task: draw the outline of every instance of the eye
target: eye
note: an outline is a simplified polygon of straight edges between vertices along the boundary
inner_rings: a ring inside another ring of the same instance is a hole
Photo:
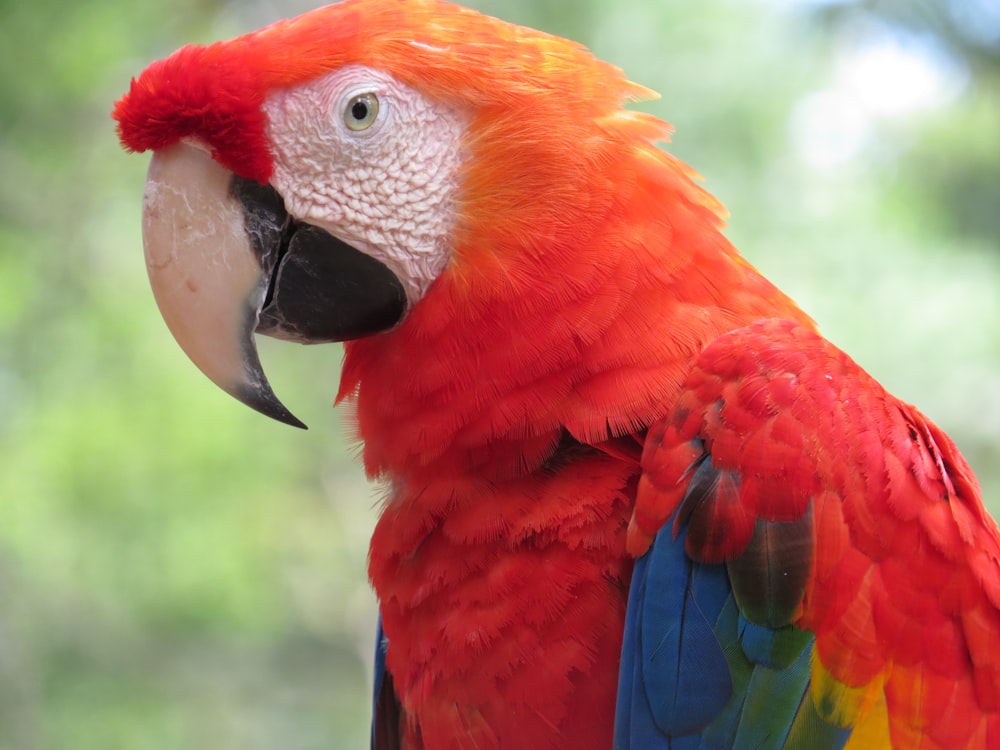
[[[363,131],[369,128],[376,120],[379,110],[379,102],[377,97],[374,93],[368,92],[355,95],[348,100],[344,113],[344,122],[351,131]]]

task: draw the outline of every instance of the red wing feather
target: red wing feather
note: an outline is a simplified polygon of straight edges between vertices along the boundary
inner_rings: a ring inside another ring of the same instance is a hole
[[[629,535],[630,551],[641,554],[656,530],[679,508],[677,524],[688,524],[687,553],[698,562],[727,562],[733,591],[746,619],[774,627],[790,622],[817,635],[812,698],[832,716],[866,727],[866,736],[890,736],[895,747],[1000,748],[1000,533],[982,505],[978,483],[951,440],[913,407],[898,401],[842,352],[804,326],[789,321],[765,320],[722,336],[705,349],[689,375],[675,415],[650,428],[642,461],[643,473]]]

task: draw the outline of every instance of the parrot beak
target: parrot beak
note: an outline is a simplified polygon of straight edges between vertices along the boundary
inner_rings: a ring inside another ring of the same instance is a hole
[[[341,341],[389,329],[401,320],[407,305],[402,284],[384,265],[317,227],[291,219],[275,189],[238,176],[216,163],[204,148],[184,142],[155,152],[148,171],[143,212],[143,239],[147,268],[157,305],[175,339],[195,365],[220,388],[252,408],[285,424],[306,428],[276,397],[262,369],[254,337],[255,332],[302,343]]]

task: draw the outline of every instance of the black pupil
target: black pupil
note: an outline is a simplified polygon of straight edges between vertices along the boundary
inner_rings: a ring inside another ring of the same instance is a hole
[[[351,114],[354,119],[361,122],[367,118],[369,111],[368,105],[366,101],[362,99],[359,99],[354,101],[351,107]]]

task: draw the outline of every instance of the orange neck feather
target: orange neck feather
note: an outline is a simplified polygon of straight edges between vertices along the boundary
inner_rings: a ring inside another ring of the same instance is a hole
[[[355,396],[368,472],[399,477],[423,469],[474,472],[492,471],[500,475],[533,471],[550,455],[564,429],[581,442],[595,443],[640,430],[671,408],[676,390],[693,356],[715,336],[760,317],[808,318],[743,260],[721,233],[722,206],[693,182],[690,168],[650,144],[663,127],[650,117],[620,112],[577,129],[584,135],[566,142],[506,140],[510,122],[472,136],[460,227],[453,262],[397,329],[375,338],[348,343],[339,399]]]

